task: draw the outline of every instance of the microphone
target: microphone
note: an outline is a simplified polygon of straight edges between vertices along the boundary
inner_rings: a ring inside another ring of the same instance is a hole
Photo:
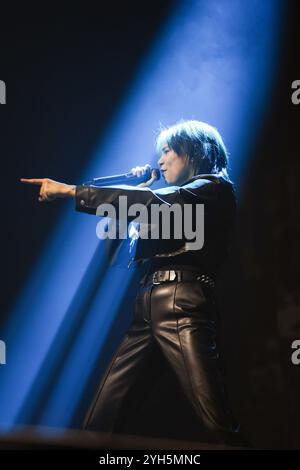
[[[82,183],[83,186],[92,185],[101,187],[102,186],[123,184],[136,185],[141,183],[145,183],[151,179],[151,185],[155,180],[159,180],[161,175],[159,169],[155,168],[151,168],[149,164],[145,164],[145,172],[142,176],[137,176],[131,172],[123,174],[114,175],[110,176],[93,178],[92,180]]]

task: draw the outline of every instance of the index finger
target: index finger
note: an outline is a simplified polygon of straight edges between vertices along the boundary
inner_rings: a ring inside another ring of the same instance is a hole
[[[20,181],[25,183],[30,184],[42,185],[44,180],[45,179],[39,178],[28,179],[24,178],[20,178]]]

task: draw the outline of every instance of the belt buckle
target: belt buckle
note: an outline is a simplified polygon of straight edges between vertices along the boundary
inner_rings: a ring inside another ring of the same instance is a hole
[[[152,284],[156,285],[160,284],[161,280],[160,278],[159,280],[160,275],[160,271],[156,272],[154,272],[152,276]]]
[[[177,276],[176,271],[172,270],[168,271],[157,271],[153,273],[152,279],[152,283],[156,285],[161,283],[162,282],[171,281],[175,280]]]

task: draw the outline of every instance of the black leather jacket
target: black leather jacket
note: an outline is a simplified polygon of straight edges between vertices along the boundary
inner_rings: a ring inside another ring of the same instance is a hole
[[[161,239],[137,239],[133,261],[151,259],[154,267],[194,267],[214,276],[227,254],[236,212],[236,199],[233,184],[221,176],[209,174],[203,174],[195,176],[179,186],[171,186],[155,190],[127,185],[122,185],[101,187],[80,185],[76,187],[75,205],[77,211],[95,214],[98,206],[103,203],[112,203],[118,215],[119,196],[127,196],[127,206],[137,203],[142,203],[149,211],[152,204],[179,204],[183,207],[183,204],[204,204],[204,246],[199,250],[187,250],[187,241],[184,236],[184,231],[182,238]],[[128,222],[134,220],[129,218]]]

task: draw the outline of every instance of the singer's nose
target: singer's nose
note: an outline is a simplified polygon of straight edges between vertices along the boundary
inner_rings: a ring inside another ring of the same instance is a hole
[[[162,154],[158,160],[158,165],[162,166],[163,162],[162,158],[163,156]]]

